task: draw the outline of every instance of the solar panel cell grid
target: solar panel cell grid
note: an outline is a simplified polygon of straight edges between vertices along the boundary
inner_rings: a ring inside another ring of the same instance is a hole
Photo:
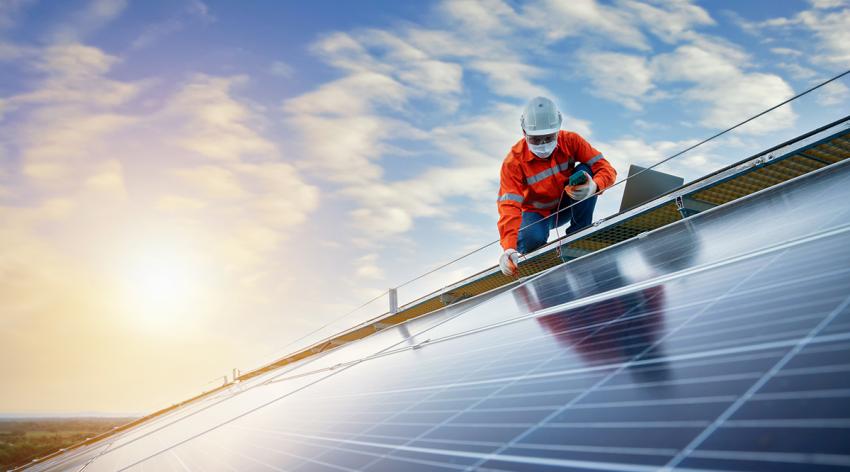
[[[224,438],[238,431],[253,442],[240,445],[242,453],[270,446],[269,454],[292,454],[303,458],[287,465],[313,471],[319,463],[378,471],[404,464],[407,469],[428,470],[438,464],[448,469],[474,465],[512,469],[534,468],[530,458],[550,458],[553,466],[566,466],[559,460],[657,466],[666,464],[727,412],[801,342],[797,332],[752,340],[751,333],[725,333],[682,344],[666,344],[692,326],[710,327],[711,323],[735,316],[737,300],[747,300],[755,289],[762,289],[762,301],[784,294],[782,264],[807,259],[816,267],[836,258],[825,255],[847,241],[835,239],[724,267],[665,285],[664,334],[649,342],[643,333],[655,311],[637,309],[627,303],[612,321],[599,323],[594,310],[580,309],[560,315],[578,322],[551,331],[534,318],[499,328],[488,334],[465,337],[370,361],[316,385],[311,395],[294,395],[261,416],[247,417],[218,432]],[[694,452],[709,455],[722,451],[768,454],[761,459],[777,459],[757,441],[767,435],[784,454],[841,454],[840,446],[850,440],[845,433],[825,442],[792,440],[795,431],[815,435],[838,426],[809,415],[807,423],[793,423],[777,409],[761,410],[748,404],[768,401],[752,395],[709,436],[721,438],[703,442]],[[814,314],[803,327],[811,330],[839,322],[848,316],[840,288],[821,294],[821,303],[806,310]],[[819,367],[849,362],[839,351],[825,350],[818,340],[798,352],[801,366],[789,363],[763,384],[766,390],[777,379],[799,376],[809,355],[821,356]],[[502,379],[486,373],[492,366],[511,366],[515,355],[529,349],[540,361],[517,376],[510,369]],[[509,391],[526,401],[503,409],[488,402]],[[623,345],[595,349],[595,336],[607,331]],[[643,353],[628,359],[595,356],[610,350],[638,349]],[[683,284],[708,288],[693,300],[675,293]],[[398,373],[390,380],[363,385],[362,379],[380,371]],[[416,371],[392,366],[416,365],[443,375],[423,380]],[[797,286],[799,290],[816,290],[824,281],[814,278]],[[830,279],[838,287],[848,286],[850,275],[846,271]],[[370,411],[370,405],[383,415],[362,417],[344,413]],[[726,435],[740,435],[737,447],[728,446],[721,439]],[[443,412],[433,404],[454,399],[458,402]],[[803,370],[829,383],[832,376]],[[577,335],[569,346],[558,334]],[[546,390],[561,391],[539,404]],[[488,455],[495,452],[512,460],[491,460]],[[370,456],[375,463],[353,461],[355,457]],[[846,410],[836,409],[828,421],[836,420]],[[442,363],[454,351],[455,362],[449,366]],[[850,268],[847,255],[835,262]],[[457,360],[459,347],[471,354]],[[380,401],[389,396],[397,401],[391,406]],[[525,382],[537,374],[540,382]],[[654,352],[663,345],[663,356]],[[593,348],[579,349],[584,342]]]

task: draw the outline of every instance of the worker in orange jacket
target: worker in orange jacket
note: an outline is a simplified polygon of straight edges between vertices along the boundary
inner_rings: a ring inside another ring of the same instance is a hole
[[[562,116],[553,101],[544,97],[535,97],[528,102],[521,116],[521,125],[524,137],[513,146],[502,164],[498,204],[499,218],[498,225],[503,253],[500,259],[500,269],[506,275],[515,275],[519,257],[547,244],[550,229],[569,223],[568,235],[591,225],[598,194],[613,184],[616,178],[616,171],[604,157],[577,133],[561,130]]]

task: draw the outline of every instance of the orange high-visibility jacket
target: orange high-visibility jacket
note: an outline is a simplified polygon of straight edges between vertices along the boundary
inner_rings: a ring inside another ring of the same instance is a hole
[[[543,159],[537,157],[529,149],[525,139],[521,139],[513,146],[503,162],[501,170],[501,180],[498,201],[499,220],[498,225],[502,249],[516,249],[518,233],[521,225],[522,212],[531,211],[547,216],[557,207],[574,167],[579,163],[589,164],[593,173],[593,179],[600,191],[610,187],[616,180],[616,171],[604,157],[577,133],[561,130],[559,133],[557,146],[549,158]]]

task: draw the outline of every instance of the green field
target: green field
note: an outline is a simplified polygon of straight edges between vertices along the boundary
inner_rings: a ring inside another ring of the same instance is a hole
[[[134,418],[65,418],[7,419],[0,418],[0,472],[24,464],[32,460],[97,435],[114,427],[130,422]]]

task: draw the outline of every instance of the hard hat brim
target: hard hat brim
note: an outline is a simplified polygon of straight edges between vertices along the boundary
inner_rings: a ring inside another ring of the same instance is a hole
[[[551,128],[553,129],[539,130],[529,131],[525,131],[526,135],[531,136],[540,136],[554,134],[558,132],[560,128]]]

